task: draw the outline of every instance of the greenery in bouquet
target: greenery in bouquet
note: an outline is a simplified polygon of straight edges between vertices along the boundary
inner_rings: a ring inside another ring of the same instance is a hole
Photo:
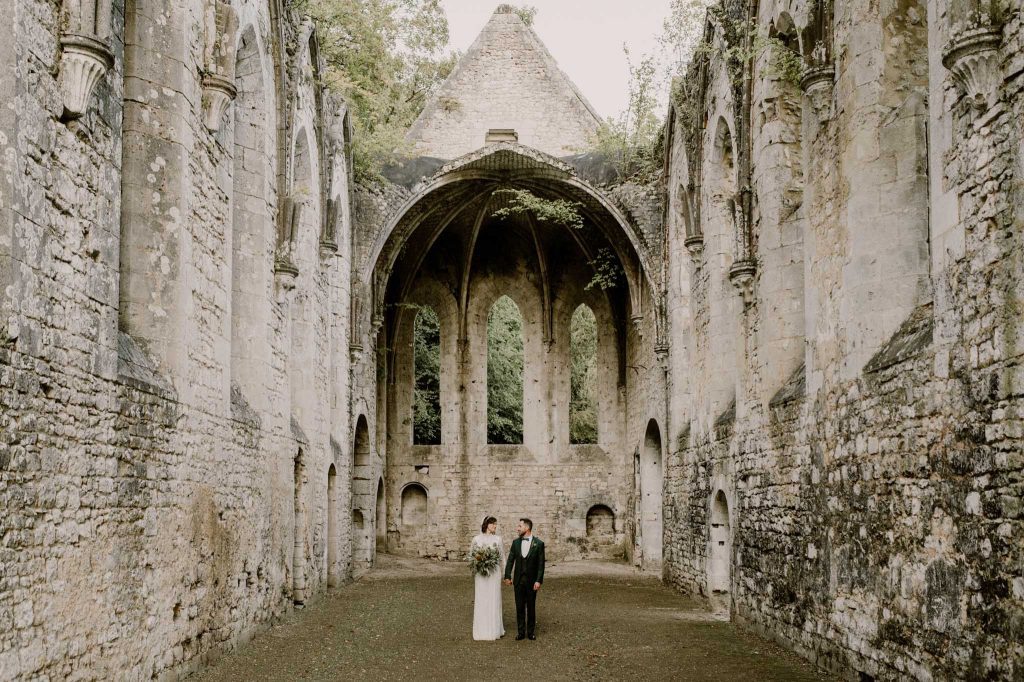
[[[491,573],[499,568],[500,560],[500,554],[498,548],[493,545],[484,546],[473,544],[467,558],[470,570],[474,575],[489,576]]]

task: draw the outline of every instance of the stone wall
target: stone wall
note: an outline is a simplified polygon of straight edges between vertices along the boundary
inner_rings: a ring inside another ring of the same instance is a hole
[[[1000,18],[991,59],[974,62],[976,94],[941,63],[948,41],[964,35],[959,4],[931,3],[876,6],[840,2],[826,22],[804,3],[762,3],[757,21],[766,34],[799,36],[805,42],[826,25],[825,67],[835,71],[822,85],[805,78],[801,97],[771,71],[768,57],[756,59],[749,113],[729,102],[722,110],[734,139],[751,139],[749,176],[754,208],[751,221],[756,270],[740,313],[735,413],[708,423],[706,397],[716,379],[704,357],[721,349],[704,341],[718,311],[734,308],[744,289],[708,290],[708,235],[722,232],[710,185],[716,183],[715,126],[693,128],[693,105],[712,112],[735,91],[716,85],[714,53],[690,75],[705,88],[677,101],[669,170],[669,389],[671,434],[666,469],[666,579],[685,590],[706,594],[735,618],[848,679],[1017,679],[1024,663],[1020,642],[1024,600],[1020,534],[1021,404],[1019,325],[1022,141],[1019,7]],[[691,201],[693,187],[704,190],[698,206]],[[730,16],[728,6],[711,20]]]
[[[3,86],[12,99],[0,115],[0,144],[4,167],[0,187],[0,499],[0,679],[147,679],[187,672],[217,648],[234,645],[290,608],[350,574],[350,453],[347,343],[350,252],[348,161],[339,151],[346,133],[315,102],[309,28],[281,15],[277,4],[114,3],[112,15],[87,26],[79,20],[78,5],[6,0],[4,15],[12,19],[3,48]],[[294,245],[279,240],[278,210],[296,188],[293,140],[300,130],[309,131],[304,214]],[[91,92],[74,76],[81,42],[102,66],[106,52],[89,42],[60,39],[83,34],[110,49],[112,65]],[[220,108],[211,76],[220,76],[237,91],[237,101]],[[288,253],[298,275],[275,266]],[[317,367],[299,383],[299,366]]]
[[[489,129],[514,130],[520,143],[558,157],[579,153],[591,147],[600,118],[576,87],[565,75],[534,32],[509,5],[500,5],[478,37],[409,131],[407,139],[414,145],[417,155],[454,159],[484,146]]]

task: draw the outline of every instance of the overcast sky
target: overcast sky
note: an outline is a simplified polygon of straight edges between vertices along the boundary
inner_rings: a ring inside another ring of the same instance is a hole
[[[532,5],[538,9],[534,29],[557,61],[562,70],[572,79],[602,117],[615,116],[624,109],[627,103],[628,71],[622,45],[627,42],[634,56],[653,51],[655,37],[668,13],[669,0],[527,0],[509,4]],[[496,0],[441,0],[449,19],[452,47],[463,52],[467,50],[500,2]]]

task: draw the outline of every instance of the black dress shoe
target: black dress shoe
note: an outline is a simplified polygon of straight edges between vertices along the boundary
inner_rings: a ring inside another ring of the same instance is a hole
[[[534,635],[528,635],[528,639],[531,640],[536,640],[536,636]]]
[[[517,635],[515,639],[518,641],[522,640],[526,637],[525,636],[520,634],[521,635]]]

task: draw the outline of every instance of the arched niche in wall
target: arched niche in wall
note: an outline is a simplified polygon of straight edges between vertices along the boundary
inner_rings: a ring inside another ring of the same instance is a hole
[[[523,387],[524,363],[523,318],[516,303],[507,296],[501,296],[492,306],[488,314],[487,337],[487,440],[488,444],[523,444]]]
[[[236,55],[235,82],[237,94],[233,107],[232,201],[231,254],[231,334],[231,382],[250,400],[257,398],[262,376],[260,365],[266,353],[272,259],[268,250],[272,242],[268,218],[270,211],[267,201],[267,97],[262,57],[254,28],[250,25],[242,34]]]
[[[600,544],[614,542],[615,532],[615,516],[611,508],[605,505],[598,504],[593,506],[588,510],[586,518],[586,535],[589,540],[596,542]]]
[[[375,532],[376,548],[377,553],[386,551],[387,523],[387,513],[385,491],[383,478],[379,478],[377,486],[376,497]]]
[[[400,515],[402,528],[404,533],[414,532],[429,525],[428,506],[428,495],[426,490],[422,485],[415,483],[410,483],[403,488],[401,496],[401,510]]]
[[[640,474],[639,478],[640,518],[639,522],[642,565],[646,568],[660,568],[662,559],[663,541],[662,499],[663,495],[662,454],[662,439],[657,420],[651,419],[646,429],[640,454]]]
[[[353,568],[365,568],[372,563],[374,545],[372,515],[374,511],[372,468],[372,452],[367,417],[361,413],[356,420],[353,447],[352,483],[353,531],[352,552]]]
[[[569,409],[570,429],[570,444],[597,444],[599,438],[598,415],[597,353],[598,335],[596,318],[592,310],[585,304],[581,304],[573,313],[570,326],[570,401]]]
[[[340,568],[338,558],[338,526],[337,522],[338,506],[338,487],[336,481],[336,468],[333,463],[329,466],[327,478],[327,513],[326,524],[327,546],[326,559],[327,565],[328,587],[336,587],[340,582]]]
[[[371,450],[367,420],[365,415],[360,415],[357,419],[354,439],[353,456],[353,475],[357,476],[359,472],[355,469],[361,467],[365,467],[370,464]]]

